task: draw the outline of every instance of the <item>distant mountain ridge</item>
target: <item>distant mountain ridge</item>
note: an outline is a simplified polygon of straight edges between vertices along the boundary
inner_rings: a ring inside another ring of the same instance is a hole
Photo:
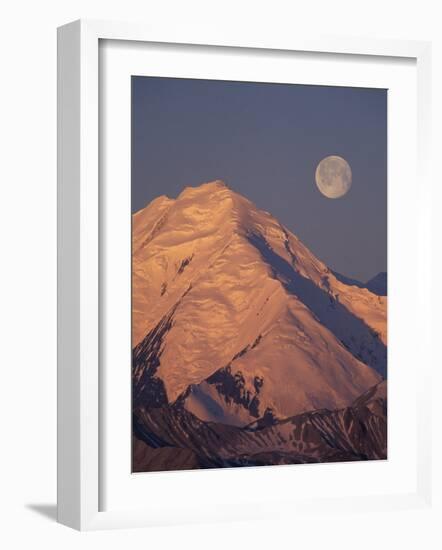
[[[338,411],[351,406],[360,396],[385,380],[387,363],[386,298],[368,289],[347,283],[313,255],[297,238],[274,218],[218,180],[194,188],[188,187],[174,200],[164,196],[156,199],[133,216],[132,268],[133,334],[133,398],[138,434],[142,433],[141,425],[158,414],[179,414],[181,419],[194,418],[199,422],[250,430],[256,421],[261,426],[318,410]],[[190,457],[188,448],[181,456]]]
[[[367,289],[376,294],[382,296],[387,296],[387,272],[381,272],[367,282],[365,286]]]
[[[365,283],[359,281],[345,276],[335,271],[333,271],[334,276],[340,281],[347,285],[351,286],[355,286],[359,288],[366,288],[371,292],[380,296],[387,296],[387,272],[381,272],[376,275]]]

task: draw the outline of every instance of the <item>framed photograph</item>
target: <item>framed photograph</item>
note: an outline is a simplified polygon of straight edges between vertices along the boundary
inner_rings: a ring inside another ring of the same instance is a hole
[[[281,37],[279,44],[236,37],[174,36],[137,25],[79,20],[58,29],[59,328],[58,387],[58,521],[80,530],[264,517],[281,517],[324,510],[373,509],[426,505],[430,498],[431,475],[428,389],[432,359],[428,341],[431,298],[428,243],[431,190],[428,174],[430,45],[426,43],[342,38]]]

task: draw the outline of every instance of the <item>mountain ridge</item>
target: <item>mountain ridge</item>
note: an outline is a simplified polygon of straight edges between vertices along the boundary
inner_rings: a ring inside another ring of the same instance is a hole
[[[243,428],[222,424],[203,422],[180,406],[156,408],[149,411],[143,408],[134,410],[134,471],[144,471],[152,469],[185,469],[325,462],[387,459],[387,382],[383,381],[371,388],[346,408],[333,411],[325,409],[310,411],[296,416],[248,426]]]

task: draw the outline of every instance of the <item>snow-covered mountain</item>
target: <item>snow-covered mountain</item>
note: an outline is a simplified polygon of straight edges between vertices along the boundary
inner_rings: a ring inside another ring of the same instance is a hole
[[[387,353],[386,314],[387,298],[339,280],[332,271],[311,253],[296,237],[269,214],[218,180],[195,188],[187,187],[175,200],[161,196],[133,216],[133,400],[138,419],[165,407],[204,422],[243,427],[269,419],[281,420],[319,409],[342,410],[385,378]]]

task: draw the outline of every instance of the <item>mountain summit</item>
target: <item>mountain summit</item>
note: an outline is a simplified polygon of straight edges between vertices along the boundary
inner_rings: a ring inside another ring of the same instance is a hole
[[[341,280],[276,219],[218,180],[195,187],[186,187],[175,200],[162,195],[133,215],[132,251],[133,322],[133,400],[135,408],[146,410],[174,406],[204,422],[244,427],[258,421],[288,418],[318,409],[338,410],[350,406],[359,397],[386,377],[386,312],[387,298]]]

